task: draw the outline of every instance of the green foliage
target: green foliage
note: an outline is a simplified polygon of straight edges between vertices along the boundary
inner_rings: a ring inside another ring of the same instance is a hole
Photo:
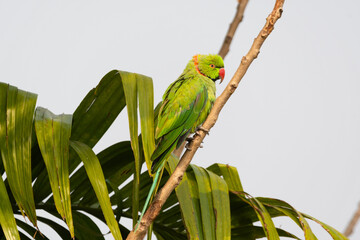
[[[17,88],[0,82],[0,107],[1,111],[0,122],[0,148],[3,164],[6,171],[8,182],[17,204],[22,214],[26,214],[30,221],[36,226],[36,218],[33,191],[31,184],[31,148],[32,122],[37,95],[17,89]]]
[[[35,113],[35,126],[38,143],[46,166],[56,208],[62,218],[67,220],[67,222],[71,236],[74,237],[74,229],[71,208],[70,193],[69,170],[68,166],[69,150],[69,141],[71,133],[72,115],[55,115],[46,109],[38,107]]]
[[[3,177],[0,181],[0,239],[29,239],[29,235],[39,239],[51,239],[46,232],[38,233],[37,222],[45,224],[54,230],[63,239],[88,239],[89,235],[94,239],[104,239],[104,235],[95,222],[95,218],[106,223],[115,239],[125,239],[130,230],[119,222],[124,218],[129,218],[136,222],[139,212],[144,203],[152,181],[149,172],[151,166],[150,157],[155,145],[154,140],[154,121],[152,80],[148,77],[137,74],[113,70],[104,76],[97,87],[90,91],[73,114],[55,115],[46,109],[39,107],[35,110],[36,95],[0,82],[0,172]],[[343,235],[331,227],[308,215],[299,212],[286,202],[270,198],[256,198],[244,192],[236,167],[220,164],[215,164],[207,168],[191,165],[185,174],[181,183],[170,196],[153,225],[153,231],[158,239],[244,239],[248,240],[262,238],[275,239],[284,236],[295,239],[299,238],[282,229],[275,228],[273,219],[280,216],[285,216],[296,223],[304,232],[305,239],[316,239],[308,223],[308,218],[318,223],[336,240],[346,239]],[[96,155],[92,150],[126,105],[128,114],[131,141],[118,142]],[[171,156],[161,179],[160,188],[166,182],[179,160]],[[35,209],[42,209],[53,217],[36,216]],[[13,218],[25,214],[31,221],[26,222]],[[138,111],[140,115],[141,135],[138,135]],[[148,170],[140,173],[141,166],[145,162]],[[66,221],[68,229],[61,225],[60,221]]]

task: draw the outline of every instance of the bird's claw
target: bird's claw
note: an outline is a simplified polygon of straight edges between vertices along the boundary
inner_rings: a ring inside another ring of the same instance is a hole
[[[197,131],[194,133],[199,134],[198,130],[200,130],[204,131],[208,136],[209,134],[209,130],[201,126],[200,125],[197,129]]]
[[[185,146],[186,149],[191,150],[190,146],[189,148],[190,143],[194,140],[194,137],[187,137],[186,140],[188,142]],[[200,144],[199,148],[203,148],[203,146],[204,145]],[[199,136],[199,132],[197,131],[196,130],[195,135],[198,134]],[[200,143],[205,143],[203,141]]]

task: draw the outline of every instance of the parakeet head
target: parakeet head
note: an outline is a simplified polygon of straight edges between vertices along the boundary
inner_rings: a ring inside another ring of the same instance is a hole
[[[198,54],[193,57],[194,64],[196,68],[197,71],[201,74],[215,81],[221,78],[220,83],[223,81],[225,74],[224,63],[222,57],[218,55],[212,54],[208,55],[204,55]]]

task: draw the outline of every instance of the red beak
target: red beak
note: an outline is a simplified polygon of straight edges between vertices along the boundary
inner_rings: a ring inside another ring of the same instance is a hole
[[[219,70],[219,74],[220,78],[221,78],[220,82],[221,84],[225,76],[225,70],[226,69],[222,68],[220,69]]]

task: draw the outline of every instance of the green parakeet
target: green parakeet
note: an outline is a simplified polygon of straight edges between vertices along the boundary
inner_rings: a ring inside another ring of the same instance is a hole
[[[218,55],[199,55],[194,56],[189,62],[183,72],[177,80],[170,85],[163,96],[163,100],[158,117],[158,123],[156,129],[155,137],[158,143],[151,157],[152,163],[151,173],[155,173],[160,168],[172,152],[182,144],[190,133],[194,133],[199,126],[205,121],[212,107],[216,97],[216,92],[215,81],[219,79],[223,81],[225,73],[223,59]]]
[[[177,80],[170,85],[163,96],[163,100],[158,115],[158,121],[155,134],[157,145],[151,157],[152,163],[151,170],[152,174],[156,173],[151,188],[144,205],[142,212],[135,230],[135,232],[145,212],[159,180],[161,171],[169,155],[184,142],[190,133],[194,133],[199,126],[205,121],[214,103],[216,96],[216,92],[215,81],[219,79],[223,81],[225,74],[223,59],[218,55],[199,55],[194,56],[189,62],[183,72]]]

